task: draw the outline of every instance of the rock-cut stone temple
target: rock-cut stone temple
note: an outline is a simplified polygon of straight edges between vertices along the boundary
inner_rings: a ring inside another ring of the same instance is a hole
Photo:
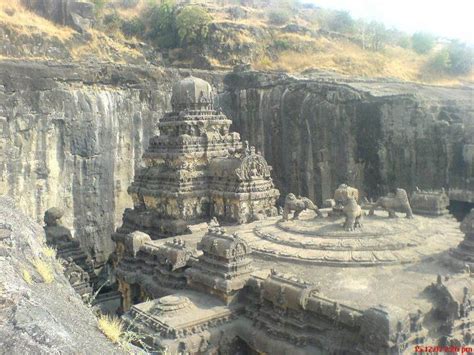
[[[472,290],[474,282],[473,211],[459,228],[459,223],[446,212],[447,196],[443,191],[410,191],[400,188],[371,202],[359,192],[360,186],[348,186],[343,180],[324,207],[319,208],[308,198],[288,193],[278,216],[275,205],[279,194],[272,183],[271,170],[264,158],[251,147],[241,144],[239,134],[229,132],[230,120],[213,107],[211,87],[204,81],[190,77],[174,85],[172,99],[173,112],[166,114],[159,123],[160,135],[152,138],[144,157],[146,166],[138,171],[129,191],[133,198],[135,208],[124,211],[123,225],[113,237],[116,243],[114,267],[118,290],[122,295],[121,309],[126,327],[140,334],[143,347],[160,354],[300,354],[412,354],[425,346],[466,347],[472,344],[474,319]]]
[[[243,223],[277,214],[275,203],[280,193],[274,187],[271,177],[271,168],[260,154],[252,147],[242,144],[238,133],[228,131],[232,122],[219,110],[214,109],[213,94],[210,84],[201,79],[190,76],[175,84],[171,98],[172,112],[166,113],[158,124],[159,134],[151,138],[149,146],[143,157],[146,166],[136,171],[134,181],[127,192],[132,196],[134,208],[125,210],[122,226],[113,237],[119,239],[129,233],[137,230],[147,233],[154,239],[184,234],[189,230],[189,226],[208,221],[215,216],[221,221]]]

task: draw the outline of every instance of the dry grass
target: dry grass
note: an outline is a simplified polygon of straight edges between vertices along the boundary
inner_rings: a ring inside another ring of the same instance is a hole
[[[5,25],[12,28],[19,33],[27,35],[36,34],[44,34],[55,37],[61,41],[65,41],[69,39],[73,36],[74,32],[73,30],[67,27],[57,25],[50,21],[27,10],[20,2],[20,0],[0,0],[0,25]]]
[[[90,30],[92,39],[79,45],[72,40],[75,32],[72,28],[57,25],[50,21],[27,10],[21,5],[20,0],[0,0],[0,26],[8,28],[17,36],[22,35],[40,35],[47,38],[55,38],[66,44],[70,51],[72,58],[78,60],[88,59],[92,56],[106,61],[117,62],[125,62],[120,57],[136,58],[142,56],[140,52],[125,45],[125,39],[121,33],[114,35],[116,39],[109,37],[103,33],[96,30]],[[37,60],[44,60],[49,59],[44,57],[36,57],[30,56],[26,59]],[[128,42],[132,41],[129,38]]]
[[[33,282],[32,277],[29,271],[25,269],[22,272],[22,276],[25,282],[29,285],[31,285]]]
[[[103,333],[103,334],[113,342],[118,344],[122,342],[121,341],[123,336],[124,326],[122,322],[118,317],[106,315],[100,315],[98,318],[98,327]]]
[[[42,280],[46,283],[52,283],[54,280],[54,274],[53,269],[51,264],[44,261],[40,259],[36,259],[32,262],[35,268],[37,273],[41,276]]]
[[[301,48],[306,48],[303,53],[292,50],[281,51],[278,56],[277,60],[271,61],[265,58],[254,64],[255,68],[265,70],[271,69],[292,72],[300,72],[307,69],[314,68],[332,71],[342,74],[365,77],[390,77],[408,81],[419,81],[422,69],[426,62],[427,58],[417,55],[411,51],[400,48],[387,48],[382,52],[368,51],[351,42],[344,40],[331,40],[324,38],[317,39],[306,36],[291,34],[286,34],[279,37],[288,41],[295,46],[299,43]]]
[[[274,27],[268,26],[266,15],[269,9],[259,9],[243,7],[248,17],[241,19],[231,19],[228,10],[231,6],[216,3],[207,5],[214,17],[214,22],[223,23],[243,24],[253,27],[259,27],[278,40],[286,42],[288,46],[280,47],[281,52],[267,52],[265,48],[273,48],[269,38],[256,38],[251,31],[245,28],[223,37],[224,44],[237,48],[242,45],[252,48],[252,57],[257,58],[253,64],[255,69],[266,70],[279,70],[292,73],[296,73],[309,69],[321,69],[348,75],[364,77],[390,77],[406,81],[424,82],[432,84],[455,85],[461,82],[474,82],[474,74],[455,77],[427,71],[426,66],[429,56],[419,55],[412,51],[398,47],[387,47],[383,52],[374,52],[364,49],[350,41],[336,38],[332,39],[292,33],[284,33]],[[0,0],[0,24],[16,35],[31,36],[32,35],[58,39],[64,44],[66,50],[76,62],[93,57],[103,61],[122,63],[141,61],[143,54],[138,50],[139,46],[131,46],[129,42],[137,40],[124,37],[120,31],[108,34],[94,29],[90,31],[91,39],[87,41],[76,41],[74,37],[75,31],[70,28],[57,25],[25,9],[18,0]],[[139,0],[137,5],[129,8],[116,7],[117,14],[124,19],[130,19],[140,15],[153,0]],[[309,22],[300,16],[291,21],[310,27]],[[38,57],[33,54],[21,59],[39,60],[56,59],[54,58]],[[225,68],[214,58],[212,65],[219,68]],[[240,55],[237,50],[228,57],[238,59]],[[182,59],[179,63],[186,65],[188,59]],[[113,11],[106,7],[105,13]],[[0,56],[0,60],[8,58]]]
[[[122,56],[126,56],[134,58],[138,58],[143,56],[138,50],[130,48],[123,44],[121,40],[125,40],[122,35],[117,41],[96,30],[90,30],[91,40],[83,45],[72,48],[71,54],[74,59],[84,59],[89,58],[92,56],[103,60],[120,63],[124,63],[126,61],[117,59]]]
[[[46,246],[42,248],[42,254],[48,258],[52,259],[56,259],[57,254],[57,250],[55,248],[48,246]]]
[[[296,33],[282,33],[276,38],[283,40],[284,40],[295,43],[301,42],[305,43],[309,42],[313,42],[317,46],[318,42],[315,37],[313,37],[308,35],[304,35]]]
[[[117,12],[118,14],[121,18],[129,20],[140,15],[146,8],[150,2],[150,1],[141,0],[137,2],[136,6],[125,8],[127,7],[117,7]]]

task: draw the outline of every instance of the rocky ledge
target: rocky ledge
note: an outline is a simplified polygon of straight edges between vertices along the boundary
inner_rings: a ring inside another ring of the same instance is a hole
[[[123,351],[108,341],[97,328],[96,320],[90,309],[84,304],[65,278],[57,260],[48,255],[43,229],[31,219],[16,209],[12,200],[0,196],[0,354],[96,354],[99,348],[101,354],[119,354]],[[46,282],[40,272],[43,266],[48,268],[52,279]]]

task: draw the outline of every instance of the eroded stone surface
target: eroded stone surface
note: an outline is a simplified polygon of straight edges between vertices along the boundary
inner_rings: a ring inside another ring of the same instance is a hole
[[[183,73],[175,69],[149,68],[130,65],[125,66],[106,64],[58,64],[35,62],[3,61],[0,66],[0,151],[5,158],[0,162],[0,193],[13,197],[20,209],[41,224],[46,210],[52,206],[58,206],[64,210],[63,222],[84,249],[99,265],[105,262],[114,247],[109,235],[121,224],[124,209],[133,205],[127,189],[141,163],[141,159],[150,139],[156,133],[156,124],[164,112],[171,107],[170,102],[172,83],[180,79]],[[194,72],[194,76],[201,76],[219,87],[220,73]]]
[[[232,73],[225,77],[226,90],[221,96],[221,103],[224,110],[233,121],[234,126],[243,138],[259,149],[274,168],[276,185],[283,196],[291,192],[308,197],[319,204],[332,197],[335,190],[342,181],[359,189],[361,195],[376,199],[397,187],[403,188],[408,192],[414,191],[417,186],[421,189],[440,189],[445,186],[451,199],[474,203],[474,188],[472,151],[474,132],[472,121],[472,88],[446,88],[383,80],[369,80],[316,74],[311,77],[292,77],[282,74],[245,71]]]
[[[38,258],[50,262],[42,253],[46,245],[44,232],[41,226],[18,210],[12,200],[0,196],[0,354],[11,354],[96,353],[98,348],[102,354],[120,354],[123,350],[112,345],[98,329],[95,317],[70,285],[58,264],[54,262],[51,265],[54,278],[52,283],[44,283],[33,265],[33,261]],[[26,271],[32,276],[32,283],[28,284],[23,276]]]
[[[193,71],[193,75],[205,79],[217,88],[219,104],[233,123],[232,127],[260,151],[274,169],[273,178],[283,197],[289,192],[308,197],[321,207],[321,202],[332,197],[340,183],[345,182],[359,189],[361,195],[376,198],[388,192],[393,187],[401,187],[411,193],[417,185],[422,189],[439,189],[444,186],[452,200],[473,202],[472,156],[474,132],[472,126],[472,90],[463,88],[446,88],[385,81],[345,79],[332,76],[316,76],[309,78],[294,78],[282,75],[246,71],[232,74],[225,82],[227,90],[223,90],[223,72]],[[122,223],[123,210],[133,205],[126,190],[142,162],[141,158],[164,112],[171,109],[171,87],[186,71],[149,66],[98,64],[61,64],[20,61],[2,61],[0,68],[0,151],[7,157],[0,165],[0,192],[12,196],[23,211],[40,222],[49,206],[60,206],[65,212],[63,222],[91,256],[100,263],[104,263],[114,247],[108,236]]]

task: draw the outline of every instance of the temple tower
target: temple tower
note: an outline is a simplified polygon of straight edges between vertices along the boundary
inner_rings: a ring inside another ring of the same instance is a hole
[[[133,200],[134,208],[125,210],[122,226],[113,237],[116,242],[123,236],[136,230],[149,234],[154,239],[184,234],[190,225],[208,221],[213,217],[232,222],[245,223],[257,218],[276,214],[275,202],[280,193],[274,187],[270,174],[271,168],[267,164],[264,158],[251,147],[243,147],[238,133],[228,131],[232,122],[219,110],[214,110],[212,88],[206,81],[190,76],[175,84],[171,98],[172,112],[166,113],[158,123],[159,135],[150,139],[150,144],[143,157],[146,166],[136,171],[135,180],[128,190]]]

